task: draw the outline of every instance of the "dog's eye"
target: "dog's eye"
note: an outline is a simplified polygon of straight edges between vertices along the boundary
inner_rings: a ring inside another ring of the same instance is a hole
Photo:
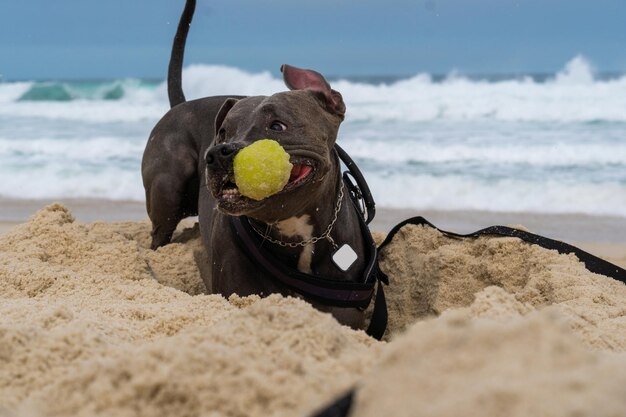
[[[288,127],[284,124],[278,121],[274,121],[270,126],[270,129],[276,131],[285,131],[287,128]]]

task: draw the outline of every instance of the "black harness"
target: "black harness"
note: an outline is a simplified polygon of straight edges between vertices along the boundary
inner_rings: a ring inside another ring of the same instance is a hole
[[[380,271],[378,264],[378,250],[368,227],[375,214],[375,204],[368,186],[362,174],[354,162],[342,148],[335,144],[336,153],[349,170],[343,173],[342,179],[352,202],[352,206],[358,213],[360,232],[365,242],[366,265],[361,282],[333,280],[317,275],[303,273],[287,266],[263,247],[263,240],[252,228],[246,216],[230,217],[233,230],[241,247],[254,264],[262,268],[266,273],[284,286],[311,300],[333,307],[366,309],[370,304],[377,283],[375,302],[370,324],[366,332],[371,336],[380,340],[384,334],[387,324],[387,308],[382,284],[388,284],[387,276]]]

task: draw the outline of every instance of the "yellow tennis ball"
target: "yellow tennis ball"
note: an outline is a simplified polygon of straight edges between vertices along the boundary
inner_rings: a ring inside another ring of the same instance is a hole
[[[289,180],[293,165],[289,161],[289,155],[277,141],[269,139],[261,139],[242,149],[235,157],[233,163],[235,182],[241,194],[255,200],[261,200],[282,190]]]

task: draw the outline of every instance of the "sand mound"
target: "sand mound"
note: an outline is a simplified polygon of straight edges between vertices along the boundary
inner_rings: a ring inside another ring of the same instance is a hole
[[[500,316],[502,309],[497,304],[503,301],[510,305],[517,304],[512,296],[499,288],[491,287],[480,294],[482,304],[469,313],[456,311],[444,313],[439,319],[419,323],[389,345],[373,372],[360,383],[352,415],[362,417],[375,417],[387,415],[393,409],[393,416],[511,416],[620,416],[626,409],[626,364],[624,355],[603,355],[586,349],[573,334],[553,307],[522,318],[512,311],[507,320],[471,319],[476,310]],[[496,308],[485,310],[487,304]]]
[[[149,250],[149,224],[140,222],[80,224],[62,205],[50,205],[0,239],[0,414],[39,416],[143,415],[286,416],[305,415],[357,383],[360,388],[355,415],[401,415],[402,410],[428,415],[530,415],[535,414],[570,415],[575,412],[604,416],[624,409],[626,365],[626,287],[616,281],[589,273],[574,257],[560,255],[510,239],[451,240],[430,229],[407,226],[385,251],[382,265],[392,280],[389,293],[392,343],[380,343],[338,324],[328,315],[319,313],[303,301],[275,296],[264,299],[205,295],[201,275],[203,252],[194,228],[179,233],[176,242],[154,252]]]
[[[381,268],[390,274],[391,285],[387,291],[391,322],[390,326],[391,334],[396,333],[418,319],[437,315],[448,309],[469,306],[474,300],[474,295],[488,286],[498,286],[514,296],[515,300],[528,305],[532,310],[554,304],[567,317],[573,329],[579,333],[585,343],[593,347],[622,351],[626,351],[626,286],[620,282],[589,272],[574,255],[561,255],[534,245],[527,244],[515,238],[450,239],[436,230],[422,226],[406,225],[381,255]],[[503,302],[500,308],[511,308]]]

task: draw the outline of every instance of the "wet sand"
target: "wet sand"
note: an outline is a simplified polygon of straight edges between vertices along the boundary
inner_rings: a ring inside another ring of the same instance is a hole
[[[468,233],[492,225],[522,225],[530,231],[560,240],[582,242],[626,243],[626,217],[592,216],[581,214],[562,214],[497,212],[483,211],[439,211],[377,207],[375,219],[370,226],[371,230],[386,232],[402,220],[415,216],[422,216],[441,229],[459,233]],[[108,222],[126,220],[131,221],[147,219],[145,203],[135,201],[118,201],[99,199],[24,200],[0,199],[0,230],[5,230],[13,224],[24,222],[38,210],[45,206],[54,202],[60,202],[71,210],[76,219],[85,222],[100,220]]]

